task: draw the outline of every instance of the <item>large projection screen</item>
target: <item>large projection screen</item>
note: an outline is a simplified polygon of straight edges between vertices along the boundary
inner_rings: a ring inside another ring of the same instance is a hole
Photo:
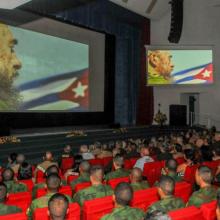
[[[104,112],[105,68],[105,34],[63,23],[47,18],[43,18],[18,27],[14,27],[6,24],[0,24],[1,51],[0,64],[0,111],[3,112]]]

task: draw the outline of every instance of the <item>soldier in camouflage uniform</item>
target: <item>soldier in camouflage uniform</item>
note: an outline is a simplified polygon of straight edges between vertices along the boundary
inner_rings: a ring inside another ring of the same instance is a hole
[[[69,158],[73,158],[73,155],[72,150],[70,145],[66,145],[64,148],[63,152],[61,156],[58,160],[59,166],[61,166],[62,160],[62,159]]]
[[[8,194],[9,193],[23,192],[28,190],[26,185],[22,183],[18,183],[14,181],[14,171],[10,168],[8,168],[4,170],[2,174],[3,181],[7,187]]]
[[[114,192],[113,199],[115,203],[115,207],[111,213],[106,215],[101,218],[101,220],[143,220],[144,218],[144,213],[142,210],[135,208],[131,208],[129,205],[130,202],[133,196],[133,190],[129,183],[122,182],[117,185]]]
[[[166,176],[162,176],[158,185],[158,193],[161,199],[160,201],[154,203],[148,208],[147,212],[150,213],[155,211],[156,210],[160,211],[164,213],[177,209],[185,207],[185,205],[181,198],[177,198],[173,195],[175,186],[175,181],[171,178],[173,177]]]
[[[192,195],[189,200],[187,205],[190,206],[195,205],[193,206],[199,207],[204,203],[206,203],[211,202],[211,201],[216,199],[217,193],[217,189],[213,186],[211,184],[213,177],[212,172],[210,168],[206,166],[202,166],[198,168],[196,172],[196,182],[200,187],[200,189],[192,194]]]
[[[15,213],[22,212],[22,209],[19,208],[15,206],[10,206],[5,204],[7,193],[7,188],[5,184],[4,183],[0,183],[0,216],[3,215],[5,215]]]
[[[89,200],[96,199],[94,198],[99,198],[111,195],[113,194],[113,192],[110,186],[102,184],[104,172],[102,166],[96,165],[98,166],[93,166],[90,171],[90,179],[92,186],[85,189],[77,192],[73,197],[73,201],[78,203],[81,206],[83,206],[84,201]]]
[[[133,189],[133,191],[141,190],[149,188],[149,185],[147,181],[142,181],[142,172],[140,168],[133,168],[131,172],[130,177],[131,186]]]
[[[123,167],[124,163],[124,160],[122,156],[121,156],[118,155],[113,158],[113,165],[115,169],[116,170],[111,172],[107,174],[106,173],[105,180],[107,181],[111,179],[122,177],[126,177],[129,176],[130,172],[129,171],[124,169]]]
[[[48,202],[51,197],[52,196],[56,193],[58,192],[61,183],[61,179],[57,174],[53,173],[46,178],[47,192],[47,194],[46,195],[39,198],[33,200],[30,206],[27,211],[27,213],[28,219],[32,219],[32,217],[33,213],[36,208],[41,208],[46,207],[48,206]],[[70,202],[71,202],[71,198],[67,196],[66,196],[69,201]]]
[[[151,212],[152,213],[147,213],[144,219],[145,220],[172,220],[170,216],[167,214],[160,211],[156,211],[158,210]]]
[[[74,192],[74,190],[76,185],[80,183],[86,182],[90,182],[90,175],[89,173],[90,169],[90,165],[88,161],[84,161],[80,163],[79,168],[79,174],[80,174],[78,178],[72,181],[70,184]]]

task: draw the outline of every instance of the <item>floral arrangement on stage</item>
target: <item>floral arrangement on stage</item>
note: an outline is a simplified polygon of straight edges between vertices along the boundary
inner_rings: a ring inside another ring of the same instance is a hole
[[[13,143],[19,143],[22,141],[20,139],[14,136],[3,136],[5,137],[0,137],[0,144]]]
[[[167,118],[166,114],[165,114],[160,111],[160,106],[162,105],[158,104],[158,111],[154,118],[154,121],[161,126],[163,126],[167,120]]]
[[[121,134],[129,132],[127,130],[127,128],[121,128],[113,130],[113,133],[121,133]]]
[[[86,136],[88,135],[82,130],[77,130],[69,132],[66,136],[67,138],[72,137]]]

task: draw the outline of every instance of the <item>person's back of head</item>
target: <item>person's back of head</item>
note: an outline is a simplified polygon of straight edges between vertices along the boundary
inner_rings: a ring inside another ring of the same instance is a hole
[[[173,195],[175,186],[175,182],[173,178],[169,176],[161,176],[161,178],[158,185],[158,192],[161,198],[165,198],[164,197]]]
[[[195,151],[192,149],[187,149],[185,150],[184,151],[184,155],[186,160],[189,160],[193,162],[195,161]]]
[[[11,164],[16,162],[17,154],[18,153],[11,153],[8,158],[9,163],[11,163]]]
[[[32,166],[26,162],[23,162],[19,168],[18,173],[18,178],[19,180],[30,179],[32,178]]]
[[[17,164],[21,164],[20,165],[25,161],[25,156],[22,154],[18,154],[16,160]]]
[[[98,165],[95,165],[91,167],[90,172],[90,180],[93,186],[94,185],[101,184],[103,180],[104,172],[104,170],[102,166]]]
[[[217,216],[217,220],[220,220],[220,190],[217,195],[217,207],[216,212]]]
[[[116,204],[116,206],[125,206],[129,205],[129,204],[133,197],[133,190],[129,183],[128,183],[123,182],[119,183],[116,187],[114,191],[114,195],[113,198]]]
[[[45,172],[45,176],[48,176],[53,173],[58,174],[59,174],[59,169],[56,165],[52,165],[48,167]]]
[[[182,146],[181,145],[177,143],[176,145],[175,143],[175,147],[174,147],[176,152],[181,153],[182,153]]]
[[[170,159],[166,161],[165,166],[167,168],[168,172],[172,172],[176,173],[178,164],[176,160],[174,159]]]
[[[3,171],[2,176],[4,182],[13,180],[14,178],[14,172],[11,168],[7,168]]]
[[[201,154],[202,158],[202,161],[212,161],[213,153],[209,146],[207,146],[203,145],[200,149]]]
[[[124,164],[124,160],[122,156],[120,155],[116,155],[113,159],[113,163],[115,168],[117,169],[118,168],[122,168]]]
[[[0,182],[0,203],[4,203],[6,201],[7,191],[7,186],[2,182]]]
[[[47,161],[52,161],[53,160],[53,156],[52,152],[48,151],[45,153],[45,155],[44,160]]]
[[[149,151],[149,147],[147,146],[142,146],[140,151],[141,155],[141,157],[148,156],[149,156],[150,152]]]
[[[58,174],[53,173],[51,174],[50,175],[46,177],[46,182],[47,188],[49,192],[54,192],[52,193],[58,192],[59,188],[61,184],[61,179]]]
[[[144,219],[145,220],[171,220],[170,216],[165,213],[162,212],[158,210],[156,210],[154,211],[149,213],[149,212],[147,213]]]
[[[136,168],[133,168],[130,175],[130,179],[131,183],[135,183],[143,181],[142,180],[142,170],[140,168],[134,167]]]
[[[79,169],[80,173],[89,173],[90,171],[90,167],[91,167],[89,162],[87,161],[82,161],[79,166]]]
[[[199,186],[202,187],[206,185],[210,185],[212,183],[213,177],[212,171],[209,167],[205,166],[201,166],[197,169],[196,174],[196,181]]]
[[[48,209],[50,217],[51,220],[64,220],[66,215],[68,212],[68,208],[69,204],[68,200],[65,195],[58,193],[56,193],[49,199],[48,204]]]

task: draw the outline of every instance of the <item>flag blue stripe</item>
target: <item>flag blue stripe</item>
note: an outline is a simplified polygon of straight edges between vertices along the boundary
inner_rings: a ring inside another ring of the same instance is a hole
[[[172,78],[173,77],[177,76],[182,75],[191,71],[193,71],[197,69],[203,68],[211,64],[212,63],[210,63],[203,65],[199,66],[184,70],[180,71],[176,73],[172,74]]]
[[[190,81],[195,79],[194,78],[193,76],[188,76],[190,77],[186,77],[182,79],[175,81],[176,84],[181,83],[186,81]]]
[[[32,89],[41,87],[42,86],[52,83],[57,81],[71,78],[75,77],[79,77],[83,72],[87,70],[88,69],[84,69],[79,71],[74,72],[70,72],[61,74],[55,76],[43,78],[36,80],[28,82],[23,84],[16,88],[18,89],[18,90],[22,92],[23,91]]]

